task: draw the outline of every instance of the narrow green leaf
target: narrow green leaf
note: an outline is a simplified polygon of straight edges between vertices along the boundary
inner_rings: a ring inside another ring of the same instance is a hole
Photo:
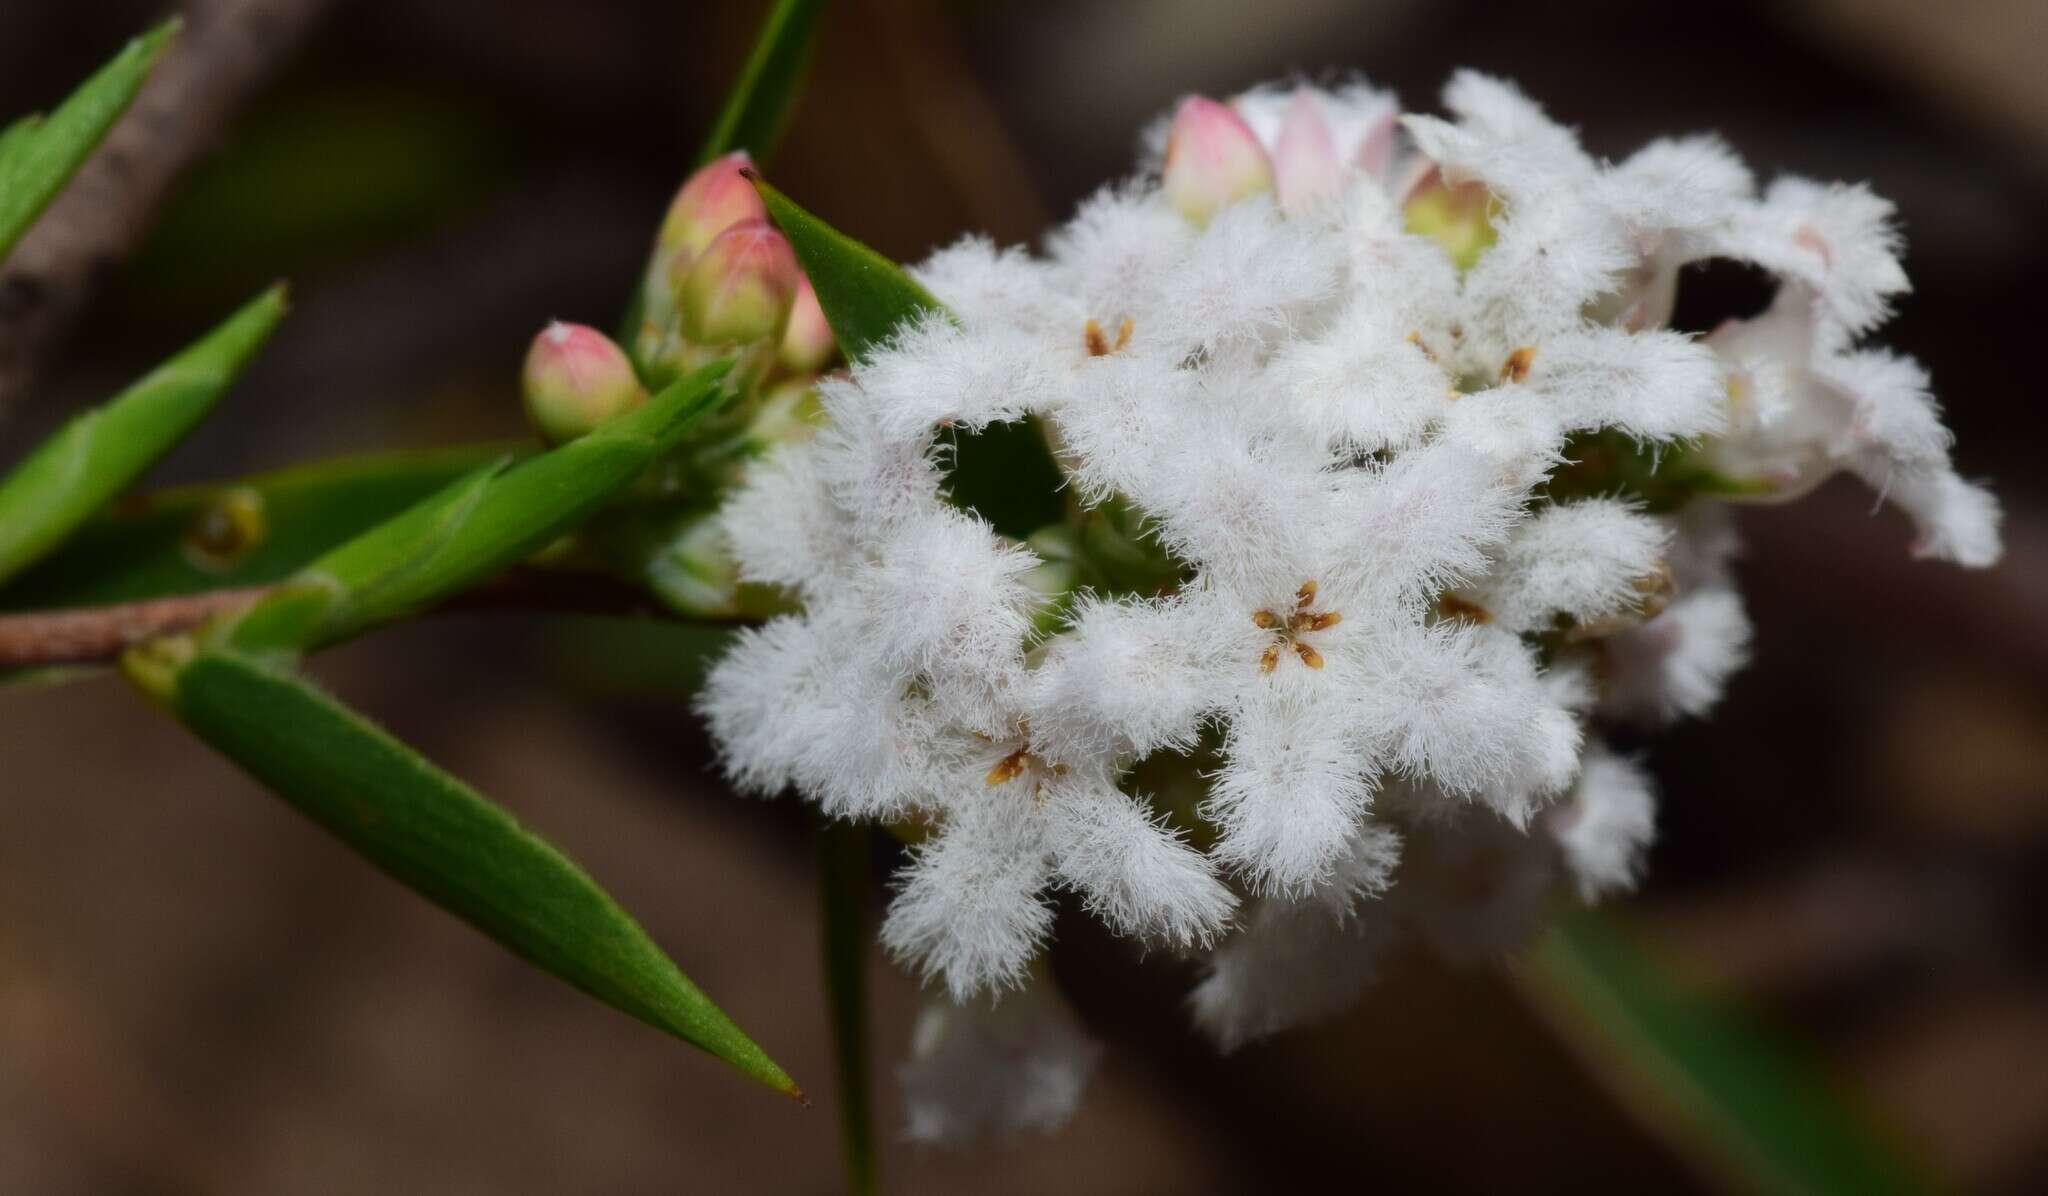
[[[279,581],[339,544],[392,517],[487,462],[532,452],[527,442],[504,441],[332,459],[227,481],[170,488],[118,501],[81,524],[54,552],[0,588],[0,610],[48,609],[129,601]]]
[[[684,377],[643,406],[578,439],[513,466],[501,461],[485,466],[311,562],[290,583],[216,633],[245,650],[304,650],[345,638],[378,623],[405,617],[542,549],[627,484],[727,397],[721,383],[730,362],[719,362]]]
[[[1560,921],[1528,956],[1523,986],[1538,1008],[1619,1096],[1626,1108],[1681,1149],[1722,1174],[1743,1190],[1778,1193],[1914,1193],[1934,1188],[1912,1157],[1819,1075],[1760,1029],[1684,986],[1632,943],[1629,936],[1595,911],[1576,911]]]
[[[175,17],[129,43],[44,120],[19,120],[0,133],[0,259],[6,254],[67,181],[133,99],[154,61],[178,30],[180,22]]]
[[[17,119],[0,130],[0,175],[5,173],[9,158],[26,147],[30,139],[43,122],[40,114],[31,114]]]
[[[868,827],[855,823],[827,819],[820,827],[818,847],[824,970],[834,1046],[836,1089],[849,1191],[857,1196],[870,1196],[878,1190],[873,1120],[865,961],[871,937],[868,914],[870,864]]]
[[[813,45],[823,0],[775,0],[739,79],[735,83],[698,157],[699,166],[736,149],[746,149],[758,163],[769,160],[799,93]]]
[[[195,652],[191,638],[181,637],[140,648],[123,662],[129,677],[214,748],[400,882],[458,916],[535,965],[622,1012],[695,1045],[776,1090],[802,1098],[794,1082],[675,966],[638,924],[574,862],[468,786],[438,769],[404,744],[301,678],[226,652]]]
[[[822,308],[842,350],[857,363],[903,325],[926,314],[945,311],[942,305],[893,261],[841,233],[793,202],[758,176],[753,180],[773,221],[789,239],[818,296]]]
[[[35,450],[0,485],[0,580],[48,553],[93,512],[122,491],[199,421],[247,364],[286,312],[284,292],[280,286],[258,297],[210,333],[107,404],[76,417]]]

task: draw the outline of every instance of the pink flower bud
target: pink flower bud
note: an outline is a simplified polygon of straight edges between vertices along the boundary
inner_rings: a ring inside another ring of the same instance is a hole
[[[1313,94],[1304,88],[1294,92],[1280,124],[1274,156],[1277,195],[1282,208],[1288,215],[1301,215],[1323,201],[1336,197],[1341,189],[1341,166],[1333,135]]]
[[[1397,112],[1390,110],[1370,124],[1360,138],[1353,156],[1354,164],[1382,182],[1386,182],[1393,164],[1397,118]]]
[[[706,345],[738,344],[781,336],[803,277],[792,248],[783,235],[765,220],[747,220],[729,227],[713,238],[680,281],[678,290],[683,332],[690,341]]]
[[[606,421],[646,401],[645,394],[626,355],[603,333],[588,326],[554,322],[536,336],[527,355],[522,376],[522,389],[529,417],[549,440],[559,443],[579,437]]]
[[[784,368],[795,374],[816,374],[831,361],[837,350],[835,338],[808,277],[801,277],[779,352],[779,361]]]
[[[1271,161],[1249,127],[1233,109],[1202,96],[1189,96],[1180,103],[1169,130],[1162,178],[1167,198],[1182,215],[1198,225],[1207,223],[1220,209],[1274,187]]]
[[[679,253],[692,260],[722,231],[739,222],[766,219],[766,211],[752,183],[739,172],[752,166],[748,154],[743,149],[723,156],[700,168],[683,184],[671,204],[657,237],[658,254],[666,257]]]

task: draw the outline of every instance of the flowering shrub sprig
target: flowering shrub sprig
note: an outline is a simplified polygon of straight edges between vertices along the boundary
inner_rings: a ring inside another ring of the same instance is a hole
[[[112,664],[181,723],[380,868],[545,970],[792,1097],[802,1091],[587,873],[500,808],[300,675],[304,654],[448,606],[646,613],[740,629],[698,696],[732,781],[754,794],[798,788],[823,814],[826,965],[852,1189],[875,1190],[861,993],[868,822],[910,845],[880,939],[933,990],[901,1070],[913,1138],[1056,1127],[1075,1107],[1102,1052],[1055,988],[1045,956],[1060,894],[1136,945],[1191,964],[1193,1019],[1225,1049],[1342,1008],[1394,944],[1417,938],[1452,958],[1490,958],[1525,943],[1562,887],[1589,903],[1635,883],[1657,823],[1651,780],[1608,731],[1704,714],[1747,649],[1727,503],[1783,501],[1846,469],[1911,517],[1917,554],[1983,567],[1999,554],[1997,505],[1951,467],[1948,434],[1917,364],[1864,343],[1906,286],[1889,205],[1861,187],[1783,178],[1764,188],[1712,137],[1656,142],[1618,164],[1599,163],[1509,84],[1461,73],[1445,92],[1449,119],[1408,114],[1372,88],[1261,88],[1224,103],[1192,96],[1148,133],[1138,174],[1101,190],[1035,254],[970,237],[906,272],[809,216],[756,173],[797,92],[822,0],[778,0],[698,163],[663,220],[617,336],[556,321],[528,347],[520,389],[541,441],[346,459],[110,503],[213,407],[285,315],[281,290],[265,294],[117,398],[76,418],[0,480],[0,682],[53,666]],[[1699,1126],[1744,1165],[1840,1181],[1844,1157],[1890,1176],[1884,1153],[1847,1128],[1787,1146],[1781,1099],[1756,1107],[1706,1054],[1730,1047],[1583,913],[1545,937],[1531,959],[1596,1032],[1628,1036],[1686,1082]],[[136,41],[48,117],[0,129],[0,254],[24,231],[134,96],[176,24]],[[1683,267],[1715,256],[1755,263],[1779,283],[1769,310],[1692,337],[1669,328]]]

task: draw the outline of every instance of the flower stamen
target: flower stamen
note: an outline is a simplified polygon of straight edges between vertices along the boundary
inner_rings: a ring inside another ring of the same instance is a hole
[[[1026,748],[1019,748],[1006,755],[992,767],[985,777],[985,783],[991,787],[1004,784],[1024,774],[1036,762],[1036,757]]]
[[[1484,624],[1491,620],[1491,612],[1481,605],[1449,591],[1445,591],[1437,599],[1436,607],[1438,615],[1445,619],[1455,619],[1477,624]]]
[[[1084,341],[1088,354],[1092,357],[1101,357],[1126,348],[1130,343],[1134,327],[1133,319],[1125,316],[1120,323],[1115,341],[1111,343],[1098,322],[1092,318],[1086,321],[1084,328]]]
[[[1498,379],[1502,383],[1519,383],[1525,380],[1531,369],[1535,352],[1534,346],[1524,345],[1512,351],[1503,365]]]
[[[1333,610],[1319,611],[1312,609],[1318,591],[1317,582],[1309,579],[1297,591],[1293,611],[1285,617],[1269,609],[1253,611],[1252,621],[1258,628],[1274,633],[1273,640],[1260,654],[1259,666],[1262,673],[1271,673],[1277,668],[1283,648],[1291,649],[1307,668],[1320,670],[1325,663],[1322,654],[1302,638],[1309,633],[1325,630],[1341,622],[1341,613]]]
[[[1026,780],[1030,795],[1035,799],[1042,797],[1044,786],[1049,779],[1064,775],[1068,770],[1065,764],[1052,764],[1032,750],[1028,728],[1021,732],[1021,738],[1009,741],[1015,746],[988,771],[984,779],[986,786],[993,788],[1022,778]]]

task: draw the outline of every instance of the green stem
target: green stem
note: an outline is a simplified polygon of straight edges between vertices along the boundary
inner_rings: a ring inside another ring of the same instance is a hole
[[[834,1045],[836,1088],[849,1192],[866,1196],[878,1190],[873,1128],[864,958],[870,938],[867,913],[870,868],[868,827],[858,824],[828,820],[820,827],[818,847],[823,958]]]

